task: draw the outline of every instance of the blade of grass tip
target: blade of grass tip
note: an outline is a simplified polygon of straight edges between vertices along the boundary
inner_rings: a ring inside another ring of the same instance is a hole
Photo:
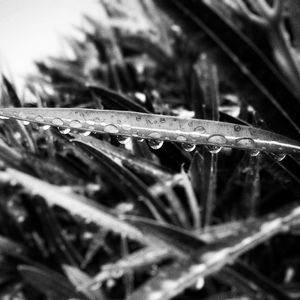
[[[79,287],[83,287],[88,285],[87,284],[93,279],[91,277],[84,272],[78,268],[71,266],[67,265],[63,265],[63,269],[71,283],[77,291],[82,293],[83,294],[90,300],[105,300],[106,298],[103,292],[99,288],[97,289],[83,289]]]
[[[162,182],[163,190],[163,194],[168,202],[170,207],[171,207],[172,211],[171,213],[175,215],[179,222],[175,222],[174,225],[184,226],[182,227],[186,228],[190,227],[190,223],[188,219],[188,215],[182,204],[180,199],[175,192],[171,186],[167,185],[166,186],[164,182]],[[189,198],[189,195],[186,196]],[[152,188],[151,186],[151,190],[152,192]]]
[[[65,192],[60,188],[21,172],[10,168],[8,168],[3,172],[5,177],[6,174],[8,183],[11,179],[20,184],[29,192],[40,196],[45,199],[49,206],[57,205],[73,214],[80,216],[85,219],[93,222],[116,233],[123,234],[135,240],[137,240],[143,243],[147,243],[145,236],[143,236],[139,230],[114,216],[105,208],[88,199],[72,193]]]
[[[183,183],[183,187],[184,187],[188,202],[190,210],[192,217],[192,224],[193,229],[199,229],[201,226],[201,210],[198,204],[197,198],[194,191],[190,180],[186,172],[185,171],[183,166],[182,165],[181,172]]]
[[[22,105],[21,101],[18,96],[15,88],[11,82],[2,74],[2,82],[8,97],[9,102],[15,107],[22,107]]]
[[[150,235],[160,239],[171,249],[176,253],[181,256],[187,256],[191,258],[195,251],[195,250],[199,250],[206,244],[188,230],[183,229],[179,227],[168,224],[159,224],[154,220],[146,219],[138,217],[130,216],[125,216],[126,220],[138,228],[143,232]]]

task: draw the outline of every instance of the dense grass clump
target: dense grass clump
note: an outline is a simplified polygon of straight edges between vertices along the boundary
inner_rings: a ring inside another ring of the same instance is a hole
[[[37,63],[38,73],[28,75],[25,90],[32,95],[30,100],[21,98],[10,80],[3,74],[1,87],[0,132],[0,298],[29,300],[84,299],[96,300],[111,299],[141,300],[194,299],[218,300],[271,299],[300,299],[299,183],[300,179],[300,117],[299,17],[300,5],[296,0],[230,0],[152,0],[101,0],[99,6],[99,20],[84,16],[86,26],[82,29],[83,41],[70,37],[69,42],[74,57],[51,57]]]

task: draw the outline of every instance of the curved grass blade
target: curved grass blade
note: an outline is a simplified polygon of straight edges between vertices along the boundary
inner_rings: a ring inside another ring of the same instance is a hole
[[[101,110],[81,109],[47,108],[37,108],[33,109],[25,108],[1,108],[0,115],[7,118],[17,119],[47,125],[78,130],[101,132],[116,135],[120,135],[145,139],[165,141],[165,140],[183,143],[211,145],[221,147],[229,147],[241,149],[258,150],[269,152],[289,154],[300,154],[300,143],[289,138],[269,131],[247,126],[215,121],[191,119],[187,119],[169,116],[129,112]]]
[[[14,107],[22,107],[22,104],[12,83],[3,75],[2,74],[2,79],[4,87],[7,93],[9,100]]]
[[[198,230],[201,226],[201,213],[195,193],[190,180],[183,167],[182,168],[181,172],[182,180],[182,184],[185,190],[187,197],[193,222],[193,228]]]
[[[94,159],[97,159],[98,164],[103,166],[109,175],[109,177],[116,183],[115,179],[118,178],[117,184],[121,184],[120,189],[124,189],[124,186],[127,187],[127,191],[131,192],[131,193],[136,199],[133,204],[138,206],[141,210],[143,212],[149,215],[149,212],[154,217],[161,222],[165,222],[165,208],[158,198],[156,198],[149,193],[144,183],[137,177],[133,173],[121,166],[113,160],[99,150],[96,149],[92,146],[86,144],[80,141],[74,141],[78,146],[94,155]],[[118,188],[117,186],[114,187]]]
[[[120,177],[124,173],[125,180],[132,179],[130,185],[136,189],[135,197],[141,194],[147,196],[152,197],[153,203],[161,201],[158,198],[159,195],[150,187],[150,189],[143,184],[136,176],[127,170],[112,162],[116,158],[121,160],[123,165],[132,167],[143,173],[150,175],[160,182],[162,182],[162,186],[164,190],[164,194],[168,200],[169,206],[173,208],[173,213],[176,214],[183,225],[187,225],[188,223],[186,214],[180,201],[174,192],[168,186],[164,185],[164,180],[171,180],[174,178],[171,174],[164,171],[158,166],[146,160],[143,160],[136,157],[127,152],[123,149],[117,148],[109,144],[91,137],[82,137],[79,135],[75,135],[76,138],[72,141],[91,147],[96,151],[98,149],[100,156],[103,153],[111,158],[111,162],[117,170],[115,176]],[[156,215],[160,215],[157,211]],[[105,161],[102,158],[102,163]],[[166,209],[161,207],[160,207],[162,209]]]
[[[29,175],[13,169],[8,168],[4,171],[4,175],[7,175],[7,181],[13,180],[19,183],[29,192],[40,196],[45,199],[49,206],[57,205],[73,214],[80,216],[85,219],[93,222],[116,233],[122,234],[131,238],[145,243],[145,238],[137,229],[114,216],[105,208],[98,204],[90,200],[75,194],[65,192],[58,187],[42,181]]]

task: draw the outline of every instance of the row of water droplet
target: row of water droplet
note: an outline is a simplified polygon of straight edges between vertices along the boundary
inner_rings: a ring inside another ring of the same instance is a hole
[[[156,150],[161,148],[164,142],[159,138],[163,138],[161,134],[157,132],[150,132],[149,137],[148,144],[151,148]],[[187,138],[179,133],[179,134],[175,140],[181,143],[182,147],[185,151],[190,152],[195,151],[196,145],[191,143],[187,143]],[[240,138],[236,140],[236,146],[243,148],[255,148],[256,145],[253,139],[249,138]],[[226,137],[220,134],[214,134],[207,137],[207,142],[214,144],[225,145],[227,141]],[[72,130],[69,128],[60,128],[64,125],[64,121],[59,118],[54,118],[51,122],[54,126],[58,127],[59,131],[63,134],[68,134]],[[103,125],[103,131],[110,134],[115,134],[119,133],[118,126],[111,124],[106,124],[100,123],[100,125]],[[95,121],[86,121],[90,130],[87,130],[80,132],[81,135],[86,136],[90,135],[92,131],[96,129],[94,125],[100,121],[95,119]],[[219,153],[223,146],[213,145],[207,145],[206,147],[210,153],[215,154]],[[72,120],[69,124],[69,126],[75,129],[79,129],[83,127],[82,123],[78,120]],[[130,140],[129,136],[122,135],[118,135],[117,140],[122,144],[126,144]],[[194,132],[202,134],[205,132],[205,127],[199,126],[194,129]],[[283,160],[287,154],[274,154],[274,157],[279,161]],[[129,132],[131,129],[131,125],[124,124],[120,125],[123,130]],[[251,150],[250,155],[254,157],[260,154],[260,150]],[[37,116],[35,119],[36,122],[40,123],[45,121],[42,116]],[[51,125],[42,125],[41,127],[45,130],[49,129]],[[24,125],[28,125],[31,123],[28,121],[23,121]],[[138,141],[142,142],[145,140],[142,138],[137,138]],[[18,117],[24,117],[23,115],[21,116]],[[7,119],[7,117],[2,117]]]

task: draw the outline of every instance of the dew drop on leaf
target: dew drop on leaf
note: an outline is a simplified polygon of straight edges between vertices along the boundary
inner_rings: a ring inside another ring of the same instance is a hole
[[[236,145],[242,148],[253,148],[255,147],[255,143],[253,139],[249,138],[241,138],[236,141]]]
[[[223,135],[215,134],[210,136],[209,136],[207,140],[210,143],[220,144],[224,144],[226,143],[226,139]]]
[[[119,277],[123,276],[123,270],[118,268],[116,268],[116,269],[112,271],[111,275],[113,276],[111,277],[117,278],[121,278]]]
[[[79,133],[81,134],[79,135],[85,136],[89,136],[91,133],[91,131],[83,131]]]
[[[277,154],[273,154],[275,159],[280,162],[281,161],[286,157],[286,154],[282,153],[281,154],[275,153]]]
[[[155,150],[156,150],[160,149],[163,145],[163,141],[157,140],[149,140],[148,143],[151,148]]]
[[[70,126],[74,128],[81,128],[82,126],[81,122],[78,120],[74,120],[70,122]]]
[[[203,277],[199,277],[197,280],[196,285],[197,286],[195,286],[197,290],[199,290],[203,288],[205,283],[204,278]]]
[[[183,143],[182,146],[183,149],[188,152],[191,152],[195,150],[196,146],[195,144]]]
[[[223,147],[212,145],[208,145],[206,146],[208,151],[212,154],[216,154],[220,152],[222,148]]]
[[[114,279],[111,278],[107,280],[106,283],[107,288],[109,288],[109,289],[114,287],[116,283]]]
[[[117,136],[117,139],[120,144],[125,144],[129,142],[130,141],[130,137],[124,136]]]
[[[63,121],[59,118],[55,118],[52,120],[52,124],[58,126],[62,126],[63,125]]]
[[[50,127],[50,125],[43,125],[42,128],[44,130],[48,130]]]
[[[251,150],[250,153],[249,153],[251,157],[257,157],[260,153],[260,151],[255,149],[256,150]]]
[[[104,131],[108,133],[113,133],[111,134],[115,133],[118,133],[119,131],[117,127],[118,126],[116,126],[112,124],[108,124],[110,125],[106,125],[104,128]]]
[[[66,134],[70,133],[71,129],[69,128],[62,128],[64,129],[59,129],[60,133],[62,134]]]

